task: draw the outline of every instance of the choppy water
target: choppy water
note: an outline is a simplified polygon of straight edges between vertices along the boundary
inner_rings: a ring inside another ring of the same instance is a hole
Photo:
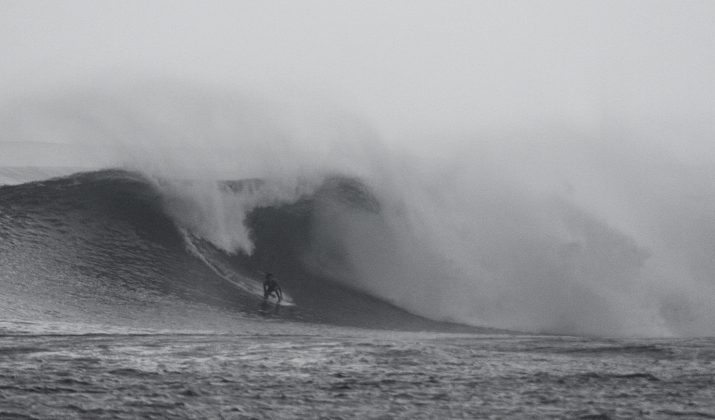
[[[467,418],[715,418],[715,339],[669,340],[598,339],[549,336],[414,333],[286,324],[263,326],[245,334],[140,332],[116,331],[76,334],[53,325],[45,326],[59,333],[38,331],[38,325],[4,324],[0,344],[0,417],[9,418]]]

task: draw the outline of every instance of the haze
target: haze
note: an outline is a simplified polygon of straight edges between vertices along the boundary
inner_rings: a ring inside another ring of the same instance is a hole
[[[564,124],[591,130],[610,118],[622,124],[646,125],[651,121],[682,127],[699,138],[711,138],[715,131],[715,25],[715,3],[707,1],[450,1],[446,2],[402,1],[298,1],[189,2],[185,1],[72,1],[52,2],[4,0],[0,17],[0,84],[5,98],[60,87],[85,86],[109,79],[153,77],[205,82],[217,85],[290,92],[299,89],[333,99],[356,110],[390,139],[428,132],[462,132],[485,126],[499,126]]]

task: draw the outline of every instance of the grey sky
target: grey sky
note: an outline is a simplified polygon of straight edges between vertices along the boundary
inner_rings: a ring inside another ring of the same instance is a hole
[[[281,1],[208,2],[204,1],[2,1],[0,17],[0,87],[8,93],[22,93],[31,87],[82,85],[95,77],[132,74],[195,80],[238,86],[299,87],[333,95],[367,116],[388,136],[425,129],[469,129],[482,124],[565,123],[589,127],[599,123],[605,113],[626,121],[673,120],[712,134],[715,117],[715,2],[709,1],[389,1]]]

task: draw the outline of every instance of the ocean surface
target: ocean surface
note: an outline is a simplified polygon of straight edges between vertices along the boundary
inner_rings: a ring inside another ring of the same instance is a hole
[[[618,338],[530,333],[430,319],[408,312],[396,301],[355,286],[345,279],[351,256],[336,242],[341,226],[325,227],[343,214],[368,218],[383,212],[382,203],[361,179],[336,175],[288,187],[262,179],[208,181],[231,206],[203,207],[218,196],[205,194],[207,181],[152,178],[129,170],[113,169],[90,172],[39,174],[30,170],[7,171],[0,197],[0,418],[603,418],[715,418],[715,338]],[[286,306],[262,301],[261,279],[266,271],[274,273],[286,293]],[[217,208],[235,210],[246,232],[225,237],[226,225],[210,223]]]

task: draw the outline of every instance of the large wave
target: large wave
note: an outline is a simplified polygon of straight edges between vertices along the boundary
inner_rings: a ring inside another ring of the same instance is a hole
[[[304,259],[309,252],[315,208],[320,201],[361,199],[350,192],[357,181],[343,178],[329,178],[316,191],[302,195],[294,202],[257,201],[255,206],[246,210],[244,223],[253,243],[251,250],[230,254],[212,241],[212,232],[193,228],[194,214],[178,201],[177,188],[196,188],[189,181],[151,180],[140,174],[121,170],[104,170],[37,182],[0,187],[0,252],[4,269],[0,273],[4,288],[3,317],[30,320],[100,321],[109,324],[164,327],[185,323],[188,316],[209,308],[252,318],[268,316],[293,320],[377,327],[454,329],[459,327],[429,322],[381,301],[332,282],[318,272],[308,269]],[[270,195],[270,183],[256,180],[218,182],[216,187],[226,198],[249,201],[262,191]],[[276,273],[293,307],[279,307],[262,301],[262,272]],[[197,322],[195,326],[215,325],[219,317],[211,317],[212,324]]]
[[[624,132],[614,128],[593,131],[568,128],[493,130],[459,137],[436,133],[425,148],[382,143],[377,133],[361,120],[320,101],[258,100],[249,95],[155,88],[98,94],[75,94],[25,102],[22,124],[7,129],[5,135],[39,141],[48,138],[73,139],[92,150],[105,149],[119,165],[141,175],[158,199],[165,222],[177,228],[177,242],[185,248],[187,236],[202,253],[221,260],[212,267],[223,274],[222,263],[246,275],[263,270],[275,271],[284,279],[299,306],[319,308],[329,304],[338,314],[344,304],[356,311],[371,312],[369,302],[383,301],[425,317],[500,328],[580,334],[683,335],[713,334],[714,316],[715,263],[713,171],[709,157],[696,162],[650,140],[664,137],[649,130]],[[346,291],[361,291],[359,299],[346,300]],[[92,196],[85,193],[76,198],[84,204]]]

